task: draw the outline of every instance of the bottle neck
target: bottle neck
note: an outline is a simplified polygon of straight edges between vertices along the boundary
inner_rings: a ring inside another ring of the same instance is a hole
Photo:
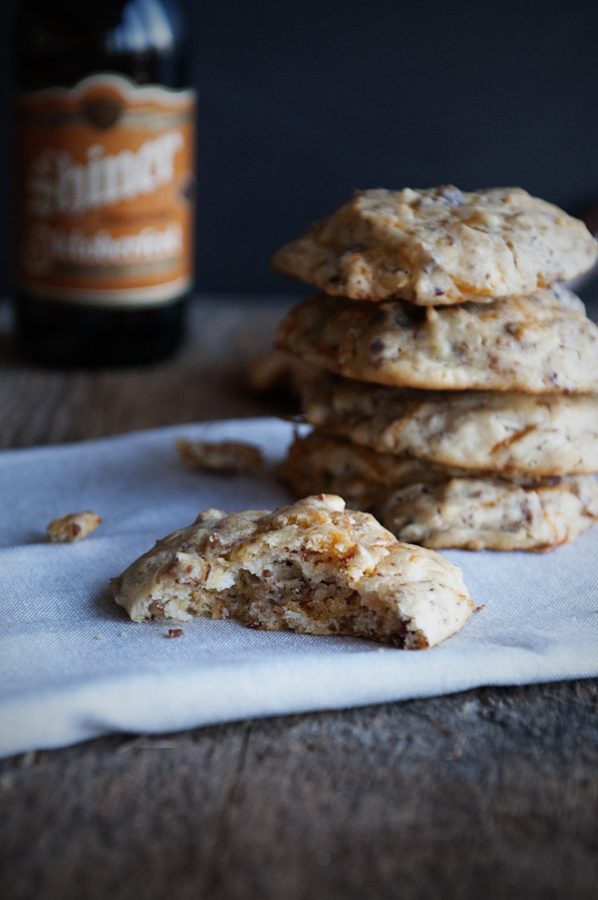
[[[58,4],[53,0],[30,0],[21,6],[16,23],[15,55],[16,81],[21,88],[30,89],[52,85],[70,86],[90,74],[100,71],[113,71],[127,76],[139,83],[158,83],[173,87],[186,87],[189,81],[187,44],[179,10],[173,0],[103,0],[85,4],[85,0],[63,0]]]
[[[35,25],[41,25],[46,32],[53,32],[58,35],[76,33],[83,37],[92,33],[108,32],[113,29],[119,29],[128,24],[142,27],[147,37],[157,36],[165,29],[175,34],[181,30],[181,10],[176,0],[98,0],[86,3],[81,0],[62,0],[58,3],[54,0],[22,0],[17,9],[17,19],[23,19]]]

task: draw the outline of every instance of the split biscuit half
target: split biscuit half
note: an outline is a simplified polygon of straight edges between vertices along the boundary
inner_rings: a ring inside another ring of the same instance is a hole
[[[345,509],[345,502],[338,496],[317,495],[274,511],[249,511],[229,514],[211,509],[204,511],[193,524],[164,538],[111,583],[115,599],[135,621],[170,619],[185,621],[199,615],[213,619],[233,618],[248,626],[276,631],[286,630],[313,635],[344,635],[367,638],[407,648],[424,648],[436,644],[461,629],[474,609],[459,569],[437,553],[399,542],[369,514]]]

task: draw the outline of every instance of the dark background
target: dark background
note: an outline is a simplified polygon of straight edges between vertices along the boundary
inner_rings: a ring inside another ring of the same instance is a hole
[[[201,92],[199,128],[198,289],[243,292],[287,291],[291,284],[269,271],[269,256],[285,240],[344,201],[355,187],[400,187],[452,182],[464,188],[514,183],[574,211],[598,196],[598,3],[593,0],[520,0],[516,2],[409,2],[305,0],[294,3],[240,0],[182,1],[188,12],[195,51],[196,80]],[[0,164],[4,198],[9,197],[9,90],[2,105]],[[9,3],[0,12],[2,84],[8,86]],[[9,245],[10,216],[8,200],[0,224],[0,247]],[[7,290],[8,252],[0,270],[0,288]]]

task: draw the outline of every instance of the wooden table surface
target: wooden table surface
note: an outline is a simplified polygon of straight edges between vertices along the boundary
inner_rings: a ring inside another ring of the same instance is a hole
[[[482,689],[445,697],[340,711],[243,722],[158,737],[112,736],[61,750],[30,753],[0,762],[0,896],[6,900],[158,898],[262,898],[319,900],[323,898],[597,898],[598,887],[598,681],[587,680],[507,689]],[[246,362],[269,344],[277,320],[289,303],[283,298],[257,302],[239,298],[204,298],[193,306],[189,342],[176,360],[144,369],[66,373],[35,369],[20,362],[12,346],[7,317],[0,319],[0,445],[14,447],[98,437],[128,430],[204,419],[272,413],[271,402],[248,395],[243,381]]]

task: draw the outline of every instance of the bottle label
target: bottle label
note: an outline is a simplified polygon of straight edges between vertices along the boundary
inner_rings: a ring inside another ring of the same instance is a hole
[[[186,292],[192,283],[195,94],[190,90],[173,90],[158,86],[140,86],[116,74],[99,74],[86,78],[72,89],[53,88],[21,93],[17,101],[17,278],[19,287],[28,293],[85,304],[123,306],[167,303]]]

